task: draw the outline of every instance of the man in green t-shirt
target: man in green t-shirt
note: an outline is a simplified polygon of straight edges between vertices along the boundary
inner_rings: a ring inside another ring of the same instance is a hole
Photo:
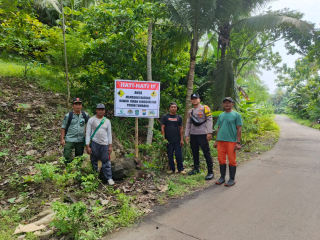
[[[71,163],[73,159],[71,158],[72,150],[75,149],[75,157],[83,155],[85,136],[85,126],[89,119],[89,115],[82,110],[82,100],[79,98],[74,98],[72,102],[73,111],[65,114],[61,128],[61,135],[60,137],[61,145],[64,146],[64,151],[63,155],[65,159],[65,164]]]
[[[225,183],[225,186],[233,186],[235,183],[236,165],[236,151],[241,149],[240,139],[241,141],[241,134],[242,120],[241,115],[237,112],[232,110],[234,103],[233,99],[230,97],[226,97],[223,101],[224,113],[220,114],[217,123],[218,127],[217,132],[217,137],[214,146],[218,152],[218,159],[220,167],[221,177],[215,184],[222,185],[225,181],[226,169],[226,156],[228,156],[229,164],[229,174],[230,178],[227,183]]]

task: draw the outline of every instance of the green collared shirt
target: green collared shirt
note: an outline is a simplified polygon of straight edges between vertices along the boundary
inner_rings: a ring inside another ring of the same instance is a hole
[[[74,143],[84,142],[85,138],[85,124],[86,126],[85,120],[83,117],[82,113],[80,111],[80,114],[78,115],[74,113],[73,116],[72,120],[68,129],[68,131],[65,137],[65,141],[68,142],[76,142]],[[69,117],[69,113],[67,113],[64,118],[63,121],[61,128],[66,129],[67,127]],[[86,113],[84,114],[86,114],[88,119],[89,119],[89,115]]]

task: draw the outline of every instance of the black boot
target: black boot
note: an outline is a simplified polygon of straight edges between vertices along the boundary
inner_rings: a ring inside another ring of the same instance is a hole
[[[212,167],[208,167],[208,173],[206,177],[205,176],[205,180],[210,180],[214,178],[214,176],[213,172]]]
[[[225,182],[225,186],[232,186],[236,183],[235,182],[236,166],[229,166],[229,172],[230,178],[226,184]]]
[[[194,175],[200,173],[200,171],[199,166],[197,166],[195,165],[193,170],[187,174],[190,175]]]
[[[216,184],[219,185],[223,184],[225,182],[226,168],[226,164],[220,164],[220,170],[221,176],[217,182],[216,180]]]

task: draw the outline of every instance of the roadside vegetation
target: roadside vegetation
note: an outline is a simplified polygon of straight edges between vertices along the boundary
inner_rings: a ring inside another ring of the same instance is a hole
[[[270,149],[278,139],[280,130],[274,120],[274,112],[283,113],[290,109],[302,118],[313,119],[319,115],[317,98],[318,90],[318,42],[310,40],[318,34],[311,23],[302,21],[303,14],[286,10],[274,12],[268,11],[261,15],[251,17],[251,12],[263,6],[268,1],[220,1],[216,4],[209,0],[194,5],[192,0],[146,2],[146,1],[109,0],[95,1],[20,0],[0,1],[0,239],[15,239],[19,236],[26,239],[97,239],[122,227],[129,226],[139,218],[151,212],[153,204],[166,204],[170,198],[180,197],[211,185],[214,181],[204,181],[206,167],[202,151],[200,153],[201,173],[195,176],[167,175],[167,162],[165,142],[160,132],[160,120],[155,119],[152,144],[146,144],[148,119],[139,119],[139,159],[134,159],[134,118],[114,118],[113,103],[114,79],[147,80],[147,45],[152,27],[152,80],[161,82],[161,98],[160,115],[167,113],[169,103],[175,101],[179,106],[179,115],[185,115],[191,104],[185,99],[192,91],[200,94],[202,102],[210,107],[214,114],[214,124],[222,110],[221,101],[226,96],[230,96],[236,100],[235,110],[241,113],[243,120],[242,139],[243,149],[238,153],[239,164]],[[68,80],[71,97],[82,97],[85,109],[91,117],[96,104],[102,102],[107,106],[106,116],[111,120],[114,136],[123,157],[132,159],[137,167],[137,173],[117,182],[111,187],[101,183],[92,169],[87,155],[75,159],[71,165],[65,168],[62,157],[62,148],[59,143],[59,131],[64,114],[69,111],[68,92]],[[277,67],[281,60],[280,55],[272,50],[272,44],[283,38],[292,54],[301,51],[310,53],[308,59],[300,62],[297,69],[277,68],[284,77],[278,80],[288,89],[283,93],[287,100],[278,96],[271,98],[267,88],[260,78],[260,69]],[[193,163],[190,146],[184,146],[183,151],[185,170],[191,170]],[[66,74],[61,10],[65,14],[66,44],[68,67],[68,79]],[[36,221],[37,230],[26,233],[18,230]],[[210,143],[212,156],[217,164],[217,153]],[[214,170],[217,178],[218,167],[216,163]],[[206,13],[199,15],[199,9]]]

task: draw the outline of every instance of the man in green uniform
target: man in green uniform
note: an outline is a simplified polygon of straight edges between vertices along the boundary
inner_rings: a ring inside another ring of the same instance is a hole
[[[72,150],[75,149],[75,157],[83,155],[85,136],[85,126],[89,118],[89,116],[86,112],[82,111],[82,100],[79,98],[74,98],[72,102],[73,111],[70,112],[65,115],[61,128],[61,135],[60,137],[61,145],[64,146],[64,151],[63,155],[65,159],[65,164],[71,163],[73,159],[71,158]]]

